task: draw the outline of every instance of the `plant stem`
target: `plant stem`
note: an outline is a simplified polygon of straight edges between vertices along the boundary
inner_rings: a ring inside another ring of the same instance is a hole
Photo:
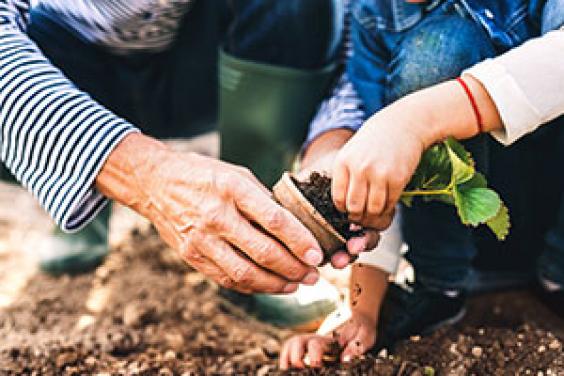
[[[406,191],[401,194],[402,197],[411,197],[415,196],[432,195],[449,195],[451,194],[450,190],[446,189],[442,189],[444,190],[420,190]]]

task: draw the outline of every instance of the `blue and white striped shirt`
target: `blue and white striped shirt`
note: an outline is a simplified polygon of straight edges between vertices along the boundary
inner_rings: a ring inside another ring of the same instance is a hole
[[[65,231],[78,230],[91,220],[106,203],[106,198],[96,191],[93,182],[110,153],[127,134],[138,131],[134,126],[97,103],[86,93],[82,92],[48,61],[38,48],[27,36],[25,31],[28,20],[29,0],[0,0],[0,156],[2,161]],[[174,39],[182,17],[188,10],[192,0],[106,0],[40,0],[34,6],[44,7],[61,14],[61,21],[74,30],[86,40],[116,52],[126,54],[132,51],[166,49]],[[359,128],[363,118],[358,97],[344,75],[330,97],[324,101],[311,127],[310,140],[328,129],[344,127]]]

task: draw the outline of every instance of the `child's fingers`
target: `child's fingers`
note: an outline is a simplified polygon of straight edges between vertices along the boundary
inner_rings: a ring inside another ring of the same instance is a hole
[[[293,337],[292,339],[285,341],[283,345],[282,346],[279,357],[279,368],[283,370],[287,370],[289,367],[290,356],[289,358],[291,343],[292,345]]]
[[[351,260],[350,255],[345,252],[341,251],[332,255],[331,259],[331,263],[334,268],[338,269],[342,269],[349,265],[349,264]]]
[[[305,366],[303,359],[305,354],[305,349],[307,338],[299,336],[300,337],[294,337],[294,341],[290,346],[289,350],[290,366],[297,368],[304,368]]]
[[[349,320],[349,322],[345,323],[341,328],[337,330],[337,334],[338,334],[337,340],[339,344],[341,347],[345,347],[349,341],[353,339],[356,336],[358,329],[357,325],[352,324]]]
[[[349,184],[349,175],[348,171],[346,167],[343,163],[336,163],[333,170],[332,176],[332,184],[331,191],[333,200],[336,207],[339,211],[344,212],[347,210],[346,205],[347,191]]]
[[[351,174],[349,181],[349,185],[346,198],[346,211],[348,215],[348,219],[352,222],[357,222],[361,221],[365,211],[368,192],[368,184],[365,178],[362,174]]]
[[[372,230],[365,230],[363,235],[358,237],[353,237],[347,241],[347,249],[350,254],[354,255],[358,255],[365,251],[374,249],[377,246],[380,239],[380,235],[379,232]]]
[[[357,357],[363,354],[370,349],[373,345],[375,340],[374,335],[370,334],[366,328],[360,327],[356,334],[347,344],[341,355],[342,361],[346,362],[350,361],[353,357]]]
[[[307,355],[309,359],[310,365],[312,367],[317,368],[322,366],[324,353],[328,350],[328,339],[319,337],[312,337],[307,344]]]
[[[384,180],[372,179],[370,185],[367,201],[368,201],[367,205],[365,222],[370,219],[379,217],[383,212],[386,206],[388,195],[388,189],[387,184]],[[379,230],[383,229],[377,228]]]

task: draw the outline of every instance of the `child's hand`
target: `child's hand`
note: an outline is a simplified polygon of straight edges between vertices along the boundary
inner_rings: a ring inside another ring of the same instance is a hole
[[[343,350],[341,356],[341,361],[346,362],[350,361],[352,358],[357,357],[363,354],[367,351],[375,344],[377,332],[377,323],[373,320],[359,313],[353,313],[352,317],[334,332],[334,335]]]
[[[291,338],[284,343],[280,354],[279,363],[280,368],[284,370],[291,368],[304,368],[306,365],[312,367],[317,368],[322,366],[324,356],[330,351],[332,343],[337,342],[342,351],[340,360],[344,362],[350,361],[354,357],[362,355],[374,345],[376,338],[376,322],[360,314],[353,314],[353,316],[330,335],[307,334],[297,335]]]
[[[366,227],[381,230],[387,229],[392,220],[395,206],[415,170],[428,143],[418,130],[419,124],[411,120],[409,116],[397,114],[398,111],[389,111],[383,110],[369,119],[365,124],[346,144],[337,155],[333,168],[332,194],[335,205],[340,210],[349,214],[349,219]]]

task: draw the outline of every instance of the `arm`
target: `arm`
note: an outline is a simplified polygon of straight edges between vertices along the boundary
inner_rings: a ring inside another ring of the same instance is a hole
[[[93,187],[93,181],[108,155],[127,134],[137,131],[134,127],[97,104],[86,94],[80,91],[57,69],[45,58],[35,44],[30,40],[22,29],[25,23],[25,17],[22,13],[21,2],[0,1],[0,151],[1,159],[23,185],[38,199],[41,204],[64,230],[71,231],[77,230],[87,223],[105,204],[105,200]]]
[[[406,96],[373,115],[339,153],[333,171],[333,198],[338,208],[349,213],[351,218],[366,226],[381,229],[386,228],[390,223],[395,205],[417,166],[424,150],[433,144],[450,136],[460,139],[470,138],[476,135],[479,129],[473,109],[467,96],[456,81],[448,81]],[[530,41],[497,58],[479,64],[467,71],[464,77],[476,102],[482,118],[482,131],[491,132],[504,142],[510,143],[544,123],[564,113],[564,97],[561,93],[560,84],[564,78],[564,70],[561,63],[564,59],[564,30],[550,32],[542,37]]]
[[[0,151],[2,160],[24,186],[28,188],[63,229],[69,231],[81,229],[103,206],[108,197],[129,206],[148,218],[157,228],[167,243],[181,253],[185,260],[222,285],[248,292],[292,292],[299,282],[314,283],[319,276],[313,267],[321,263],[322,255],[318,243],[304,226],[288,212],[275,204],[270,195],[247,170],[199,156],[174,153],[159,142],[139,133],[135,127],[92,100],[89,95],[79,90],[56,68],[45,57],[19,26],[20,15],[12,0],[0,2]],[[262,226],[262,232],[254,224]]]
[[[361,264],[355,264],[352,269],[349,289],[350,293],[349,309],[345,312],[341,310],[334,312],[325,321],[317,334],[305,334],[294,336],[284,343],[280,354],[279,363],[281,369],[296,368],[304,368],[308,359],[308,366],[316,368],[321,367],[323,363],[323,356],[331,349],[331,343],[337,341],[341,349],[341,361],[347,362],[354,357],[362,355],[372,347],[376,340],[380,308],[388,287],[388,273],[378,268]]]

